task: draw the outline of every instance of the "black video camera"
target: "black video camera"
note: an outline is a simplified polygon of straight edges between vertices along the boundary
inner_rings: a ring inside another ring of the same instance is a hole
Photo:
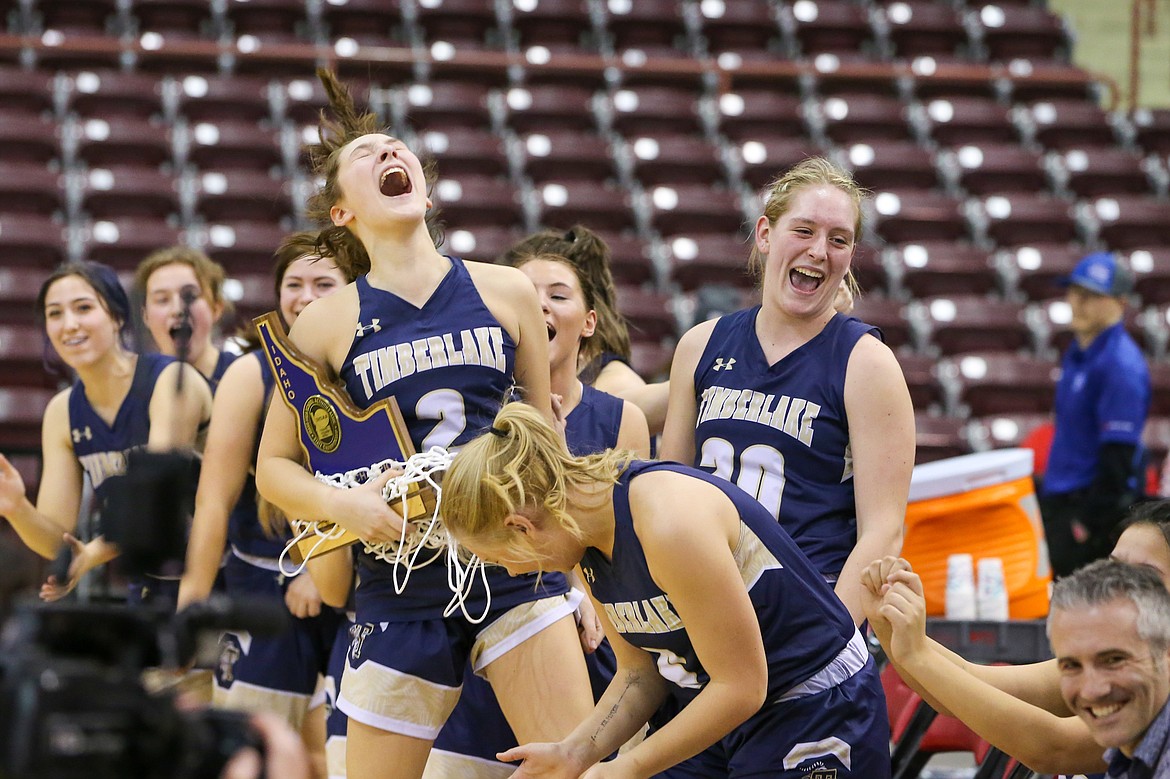
[[[262,750],[262,742],[241,713],[209,709],[181,710],[172,691],[149,692],[142,682],[145,669],[177,670],[215,657],[220,632],[230,630],[272,636],[288,628],[288,613],[265,599],[244,600],[217,595],[175,614],[171,602],[135,604],[64,602],[46,604],[33,601],[22,602],[0,632],[0,779],[218,779],[226,762],[244,746]],[[122,551],[127,573],[135,576],[148,572],[180,573],[192,485],[190,458],[177,454],[157,454],[134,451],[125,476],[103,512],[103,522]]]

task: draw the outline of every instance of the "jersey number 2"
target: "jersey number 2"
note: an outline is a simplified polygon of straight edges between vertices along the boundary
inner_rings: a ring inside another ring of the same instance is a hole
[[[446,449],[462,434],[466,427],[466,416],[464,400],[458,391],[451,389],[438,389],[423,395],[416,404],[415,411],[416,418],[437,420],[436,424],[421,442],[421,451],[428,451],[433,445]]]

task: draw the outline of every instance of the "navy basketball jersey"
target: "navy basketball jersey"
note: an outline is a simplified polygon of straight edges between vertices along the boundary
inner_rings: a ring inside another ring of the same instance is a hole
[[[211,375],[207,378],[212,394],[216,392],[226,370],[239,356],[231,352],[225,350],[221,350],[215,366]]]
[[[565,420],[566,426],[565,435],[569,450],[576,456],[581,456],[602,451],[616,447],[625,401],[583,383],[581,399]]]
[[[69,395],[68,412],[73,451],[89,478],[99,503],[105,499],[107,491],[106,483],[109,478],[125,473],[128,452],[148,444],[150,429],[149,407],[155,386],[162,371],[175,360],[171,357],[158,354],[143,354],[138,356],[130,389],[118,410],[112,425],[108,425],[93,408],[86,395],[84,385],[79,381],[75,382]]]
[[[654,583],[630,513],[629,484],[641,474],[656,470],[670,470],[714,485],[733,502],[741,518],[741,541],[735,557],[757,615],[768,665],[768,697],[771,701],[817,673],[839,654],[857,631],[850,616],[830,587],[762,505],[724,480],[677,463],[635,461],[621,474],[613,493],[615,532],[612,559],[595,548],[587,548],[580,565],[596,599],[601,602],[613,626],[628,642],[655,655],[660,674],[670,683],[671,693],[683,706],[697,695],[710,679],[696,656],[685,626],[666,594]]]
[[[356,280],[360,309],[356,335],[340,373],[350,397],[363,409],[379,399],[395,397],[416,450],[423,453],[432,446],[456,448],[484,432],[512,392],[516,343],[486,307],[462,260],[451,257],[451,268],[422,307],[417,307],[391,292],[372,287],[363,275]],[[361,553],[357,602],[359,621],[431,619],[439,616],[452,596],[442,559],[411,573],[409,584],[401,595],[394,594],[393,566]],[[541,592],[534,592],[535,576],[510,578],[502,568],[490,568],[491,607],[513,605],[568,591],[564,576],[543,576]],[[469,614],[483,612],[483,589],[476,585],[465,603]]]
[[[755,331],[759,305],[719,318],[696,368],[694,382],[698,410],[695,437],[695,466],[738,485],[757,500],[775,517],[824,577],[837,577],[856,542],[856,515],[848,424],[844,401],[845,374],[850,355],[858,340],[868,332],[881,337],[878,329],[847,316],[836,314],[818,335],[771,366],[767,361]]]
[[[247,555],[264,558],[278,558],[291,536],[291,532],[285,531],[279,538],[267,535],[259,521],[254,473],[248,472],[240,496],[229,516],[227,540],[233,548]],[[265,363],[265,355],[258,350],[239,358],[259,360],[264,392],[263,409],[267,409],[275,383],[275,379]],[[257,426],[251,461],[255,463],[264,422],[264,414],[262,414]]]

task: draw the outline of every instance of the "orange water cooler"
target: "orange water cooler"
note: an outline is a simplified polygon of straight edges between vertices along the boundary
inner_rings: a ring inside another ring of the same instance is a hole
[[[971,454],[923,464],[914,469],[907,507],[902,555],[923,579],[928,616],[944,615],[948,555],[967,552],[975,558],[994,557],[1002,558],[1011,619],[1037,619],[1047,616],[1052,577],[1040,514],[1032,478],[1033,454],[1030,449],[1014,448]]]

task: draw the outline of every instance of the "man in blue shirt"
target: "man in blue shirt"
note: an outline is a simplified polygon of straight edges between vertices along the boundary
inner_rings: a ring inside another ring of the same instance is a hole
[[[1060,674],[1061,696],[1069,708],[1087,725],[1095,742],[1106,749],[1104,757],[1109,766],[1107,779],[1170,779],[1170,705],[1170,596],[1154,569],[1102,559],[1055,583],[1048,621],[1048,634]]]
[[[1041,493],[1041,508],[1052,566],[1056,576],[1066,575],[1087,562],[1106,556],[1113,545],[1116,525],[1130,505],[1143,495],[1144,452],[1142,434],[1150,404],[1151,390],[1148,366],[1141,350],[1126,331],[1123,321],[1127,297],[1133,289],[1133,274],[1113,253],[1096,253],[1085,257],[1065,280],[1072,318],[1070,325],[1075,339],[1064,355],[1055,398],[1055,431]]]

